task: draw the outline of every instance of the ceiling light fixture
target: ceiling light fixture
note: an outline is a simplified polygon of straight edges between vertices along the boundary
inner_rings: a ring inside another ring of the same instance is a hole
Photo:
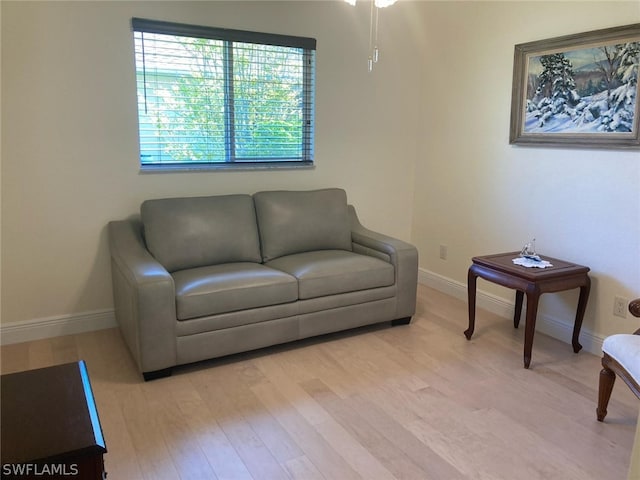
[[[379,10],[383,8],[393,5],[397,0],[371,0],[370,18],[369,43],[368,72],[371,72],[375,63],[377,63],[379,59],[378,38]],[[351,5],[355,6],[357,0],[344,0]]]

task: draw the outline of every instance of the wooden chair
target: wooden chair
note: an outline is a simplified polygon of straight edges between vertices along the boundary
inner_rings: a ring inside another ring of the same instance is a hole
[[[607,414],[607,407],[617,374],[640,400],[640,328],[633,334],[618,334],[607,337],[603,343],[603,353],[602,364],[603,368],[600,373],[599,382],[599,392],[597,412],[597,419],[602,422]],[[629,305],[629,311],[636,317],[640,317],[640,299],[635,299]]]

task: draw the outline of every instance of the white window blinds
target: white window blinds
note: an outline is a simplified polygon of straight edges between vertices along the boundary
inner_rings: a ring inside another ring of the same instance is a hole
[[[248,165],[310,165],[313,161],[315,64],[315,39],[162,22],[133,18],[132,23],[134,31],[141,167],[180,167]]]

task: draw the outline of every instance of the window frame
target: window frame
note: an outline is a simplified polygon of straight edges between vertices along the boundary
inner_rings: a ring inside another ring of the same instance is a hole
[[[225,112],[224,141],[226,152],[224,161],[190,161],[178,160],[170,162],[143,163],[142,156],[141,116],[138,97],[140,88],[138,74],[138,59],[133,59],[136,76],[136,96],[139,152],[138,159],[141,172],[159,172],[205,170],[226,170],[285,169],[314,168],[315,118],[315,63],[316,40],[312,38],[187,24],[146,19],[133,17],[131,23],[135,43],[136,32],[179,36],[223,41],[226,51],[236,42],[268,46],[290,47],[303,50],[302,95],[302,131],[301,154],[299,159],[282,158],[278,159],[260,158],[253,160],[235,157],[235,119],[233,118],[234,94],[225,93],[225,107],[230,107],[231,111]],[[225,77],[233,75],[233,71],[229,72],[230,62],[225,62]],[[139,54],[134,47],[135,55]]]

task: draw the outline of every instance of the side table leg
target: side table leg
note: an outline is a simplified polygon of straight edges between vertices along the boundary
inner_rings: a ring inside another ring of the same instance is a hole
[[[587,274],[586,277],[585,285],[580,287],[580,291],[573,332],[572,340],[572,344],[574,352],[577,353],[582,349],[582,345],[579,342],[579,336],[589,296],[591,281]]]
[[[535,327],[538,305],[540,294],[539,290],[534,287],[527,290],[527,298],[526,321],[525,331],[524,354],[524,366],[527,370],[530,365],[532,353],[533,340],[535,332]]]
[[[475,328],[475,318],[476,296],[476,286],[477,276],[473,270],[473,265],[468,272],[468,306],[469,324],[468,329],[463,332],[468,341],[470,340]]]
[[[523,303],[524,292],[520,291],[521,290],[516,290],[515,306],[514,315],[514,328],[518,329],[520,323],[522,307]]]

